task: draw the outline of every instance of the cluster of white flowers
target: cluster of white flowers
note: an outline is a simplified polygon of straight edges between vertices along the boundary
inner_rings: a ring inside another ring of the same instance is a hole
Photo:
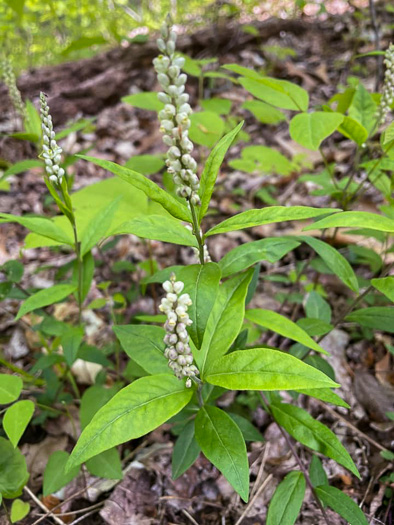
[[[40,110],[43,134],[43,149],[42,156],[45,162],[45,169],[51,182],[62,184],[62,179],[65,173],[64,169],[60,167],[62,149],[57,144],[55,138],[55,133],[53,129],[52,117],[49,113],[49,108],[44,93],[40,92]]]
[[[194,146],[188,136],[188,130],[191,124],[189,116],[192,110],[188,103],[189,95],[184,92],[187,76],[181,70],[185,61],[183,57],[175,56],[175,50],[176,34],[165,24],[161,29],[161,37],[157,41],[158,47],[161,53],[153,62],[157,75],[158,81],[164,91],[158,93],[159,100],[165,104],[164,109],[159,112],[159,118],[161,122],[160,130],[163,134],[163,141],[169,148],[166,161],[168,172],[172,174],[177,190],[178,195],[187,199],[194,205],[200,205],[200,199],[198,194],[199,186],[199,180],[196,173],[197,163],[191,155]]]
[[[17,88],[15,75],[12,68],[11,62],[7,59],[2,59],[2,74],[3,80],[8,89],[11,100],[14,108],[23,120],[26,117],[25,108],[19,89]]]
[[[192,324],[192,322],[187,312],[188,308],[192,303],[189,294],[181,294],[184,287],[184,283],[176,280],[175,274],[171,274],[170,280],[164,282],[163,285],[166,295],[162,300],[159,309],[168,316],[164,326],[166,333],[164,340],[166,347],[164,354],[169,361],[169,366],[174,372],[179,379],[187,376],[186,387],[190,388],[192,384],[191,378],[198,375],[199,371],[193,363],[193,357],[191,349],[189,345],[189,336],[186,328]]]
[[[386,51],[385,56],[384,63],[386,67],[385,76],[382,95],[380,105],[378,111],[379,125],[383,125],[386,120],[388,114],[390,110],[390,107],[394,100],[394,45],[390,43],[390,45]]]

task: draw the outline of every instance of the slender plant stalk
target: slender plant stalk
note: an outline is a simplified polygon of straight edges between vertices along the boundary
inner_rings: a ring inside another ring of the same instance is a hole
[[[191,212],[193,224],[193,233],[195,236],[198,243],[198,246],[200,262],[203,266],[204,262],[204,244],[201,235],[196,214],[195,208],[191,201],[189,199],[189,204]]]

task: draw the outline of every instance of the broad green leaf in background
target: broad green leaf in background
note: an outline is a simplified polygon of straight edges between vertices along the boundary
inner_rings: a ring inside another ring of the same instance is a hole
[[[316,208],[300,206],[289,207],[283,206],[272,206],[266,208],[249,210],[238,214],[230,218],[225,220],[212,228],[206,233],[206,237],[217,234],[232,231],[248,228],[261,225],[294,220],[302,220],[338,212],[339,210],[328,208]]]
[[[254,145],[250,146],[247,146],[241,150],[241,157],[230,161],[229,164],[232,168],[249,173],[266,173],[271,175],[274,173],[285,176],[289,175],[294,169],[293,163],[282,154],[273,148],[261,145]]]
[[[21,453],[18,448],[14,448],[12,444],[7,440],[1,437],[0,438],[0,494],[5,498],[13,498],[20,495],[23,487],[26,483],[29,477],[27,470],[25,458]]]
[[[36,159],[29,159],[17,162],[5,170],[5,171],[1,178],[5,178],[11,175],[16,175],[37,167],[43,166],[43,161]]]
[[[317,319],[327,324],[331,322],[332,313],[330,305],[321,297],[321,295],[314,291],[311,291],[308,295],[306,303],[304,308],[308,318]]]
[[[286,120],[286,116],[282,112],[271,105],[261,101],[254,100],[250,100],[243,103],[241,107],[251,112],[259,122],[266,124],[276,124],[284,120]]]
[[[249,420],[242,416],[236,413],[226,412],[237,425],[241,431],[242,434],[245,441],[254,441],[252,442],[265,441],[262,435],[257,429]]]
[[[168,363],[164,356],[165,344],[163,341],[165,334],[164,329],[160,327],[151,325],[122,325],[113,327],[115,333],[120,342],[122,347],[129,357],[150,374],[156,374],[171,373],[168,367]]]
[[[224,136],[213,149],[209,155],[204,167],[204,168],[200,181],[200,188],[199,192],[201,199],[201,206],[199,212],[199,223],[207,212],[217,177],[221,165],[226,154],[242,127],[244,122],[242,121],[238,126]]]
[[[347,494],[336,488],[328,485],[323,485],[315,488],[317,495],[322,502],[336,512],[342,517],[351,525],[368,525],[368,521],[360,508]]]
[[[189,317],[192,321],[192,325],[188,327],[188,332],[197,349],[200,349],[207,323],[210,314],[218,292],[221,274],[219,266],[215,263],[207,263],[203,265],[198,264],[185,267],[179,272],[177,276],[179,280],[185,283],[185,287],[182,293],[189,293],[192,303],[188,308]]]
[[[65,284],[58,284],[40,291],[28,297],[21,306],[15,319],[18,320],[24,315],[34,310],[51,305],[64,299],[76,290],[75,285]]]
[[[266,238],[256,241],[249,242],[236,247],[225,255],[219,262],[222,273],[222,277],[226,277],[230,275],[243,270],[253,265],[257,262],[266,260],[272,263],[276,262],[289,252],[296,248],[300,243],[295,239],[280,237],[274,238]]]
[[[377,106],[371,94],[367,90],[361,82],[360,82],[357,87],[348,111],[348,115],[360,123],[367,131],[369,133],[375,124],[376,120],[376,114]]]
[[[324,425],[310,416],[305,410],[293,405],[276,402],[271,405],[272,413],[276,421],[295,439],[304,445],[334,460],[346,468],[359,478],[360,476],[356,467],[352,459],[335,434]]]
[[[116,387],[106,388],[100,385],[94,385],[85,390],[82,396],[79,415],[81,427],[82,431],[91,420],[96,412],[110,400],[115,394],[117,390]]]
[[[394,302],[394,276],[388,276],[388,277],[372,279],[371,283],[374,287],[375,288],[383,294],[392,302]]]
[[[233,352],[217,360],[210,365],[205,377],[206,381],[214,385],[233,390],[293,390],[313,387],[318,388],[334,388],[340,386],[327,376],[315,368],[286,353],[266,348],[256,348],[252,349],[242,350]]]
[[[71,455],[68,465],[69,469],[117,445],[142,436],[156,428],[176,414],[189,402],[193,393],[193,389],[186,389],[183,381],[178,380],[175,376],[167,374],[159,374],[146,377],[142,377],[120,391],[103,407],[98,411],[82,433]]]
[[[80,239],[81,247],[81,255],[82,257],[87,253],[101,240],[105,237],[105,235],[110,228],[112,220],[118,206],[120,198],[119,197],[103,209],[100,209],[85,229]]]
[[[357,278],[350,264],[336,249],[327,243],[315,238],[311,236],[301,236],[296,238],[309,245],[323,260],[326,264],[342,282],[352,290],[357,293],[359,289]]]
[[[273,311],[264,309],[253,309],[251,310],[247,310],[245,315],[246,319],[277,333],[285,337],[298,342],[309,348],[321,353],[326,354],[328,353],[319,345],[301,328],[295,323],[284,316]]]
[[[351,140],[353,140],[356,144],[360,146],[365,143],[368,137],[368,132],[363,125],[353,118],[348,116],[344,116],[344,120],[337,130],[343,135]]]
[[[222,118],[218,114],[207,111],[195,112],[190,115],[191,127],[190,125],[189,132],[190,140],[193,142],[206,147],[211,148],[215,145],[222,136],[224,132],[225,124]]]
[[[372,307],[356,310],[345,317],[345,321],[358,323],[363,326],[373,329],[387,332],[394,333],[394,307]]]
[[[217,407],[206,405],[200,409],[196,417],[195,424],[196,439],[202,451],[209,461],[221,472],[244,501],[247,502],[249,494],[249,467],[245,442],[239,428],[229,415]]]
[[[322,485],[328,485],[328,480],[327,475],[322,465],[321,461],[317,455],[313,454],[312,457],[309,468],[309,474],[312,485],[315,487]]]
[[[320,145],[323,140],[333,133],[344,120],[344,116],[339,113],[331,113],[320,111],[310,113],[301,113],[292,118],[289,126],[289,130],[291,138],[301,145],[312,150],[318,150]]]
[[[18,376],[11,375],[7,374],[0,374],[0,405],[5,404],[11,403],[16,400],[19,396],[23,387],[23,383],[22,379]]]
[[[65,360],[70,367],[75,361],[77,357],[78,351],[82,341],[84,334],[83,328],[79,326],[74,326],[69,328],[60,338],[60,342],[62,346]]]
[[[327,388],[322,388],[318,389],[312,388],[307,388],[303,389],[296,389],[297,392],[304,394],[334,405],[343,407],[349,409],[350,407],[343,399],[331,390]]]
[[[244,77],[249,78],[256,80],[260,80],[262,77],[260,74],[252,69],[245,67],[235,63],[231,64],[227,64],[220,66],[224,69],[231,71],[240,75]]]
[[[16,499],[12,502],[10,514],[11,523],[15,523],[22,520],[23,518],[27,516],[30,510],[30,504],[21,500],[22,499]]]
[[[6,434],[13,446],[16,447],[32,417],[34,412],[34,403],[29,400],[22,400],[10,406],[5,413],[3,419],[3,427]]]
[[[107,479],[123,479],[122,466],[120,459],[119,454],[115,447],[108,450],[102,452],[96,456],[86,461],[86,466],[90,474]]]
[[[24,271],[24,266],[22,262],[18,260],[9,260],[0,267],[0,271],[5,272],[7,276],[7,280],[13,283],[18,283],[21,281]]]
[[[277,487],[269,505],[266,525],[293,525],[296,521],[298,515],[304,498],[306,485],[304,475],[299,471],[291,471]]]
[[[172,456],[172,477],[174,480],[181,476],[196,460],[201,450],[195,438],[195,426],[194,421],[189,421],[180,434],[175,444]]]
[[[163,156],[157,155],[136,155],[131,158],[125,163],[125,167],[133,170],[137,172],[146,176],[151,175],[157,173],[165,166],[165,162]]]
[[[131,105],[138,108],[147,110],[156,111],[158,112],[164,108],[164,104],[158,100],[158,96],[157,92],[141,92],[122,97],[121,100],[123,102]]]
[[[22,20],[25,2],[25,0],[5,0],[6,4],[16,13],[19,19],[20,22]]]
[[[368,212],[354,211],[345,211],[322,219],[304,228],[304,231],[316,229],[335,228],[339,227],[352,228],[368,228],[374,230],[385,232],[394,233],[394,220],[381,215]]]
[[[230,113],[232,104],[231,100],[222,98],[212,97],[212,98],[200,101],[200,105],[205,111],[212,112],[216,113],[220,115],[227,115]]]
[[[52,453],[45,468],[43,479],[43,497],[47,496],[56,492],[72,481],[78,474],[80,469],[79,465],[68,471],[64,470],[70,455],[66,451],[58,450]]]
[[[192,246],[199,247],[194,235],[180,221],[168,216],[154,215],[148,215],[146,216],[136,217],[120,225],[110,233],[113,235],[120,234],[133,234],[143,238],[187,246]]]
[[[20,224],[35,233],[53,240],[63,244],[73,245],[75,240],[65,231],[58,226],[50,219],[43,217],[21,217],[4,213],[0,213],[0,223],[15,222]]]
[[[241,85],[249,92],[256,97],[274,106],[284,109],[299,111],[307,111],[309,102],[309,97],[307,91],[295,84],[288,81],[267,77],[261,77],[257,80],[249,78],[240,78]]]
[[[66,57],[75,51],[88,48],[92,48],[94,46],[98,46],[106,44],[107,40],[101,35],[91,36],[86,36],[84,35],[74,40],[63,50],[61,54]]]
[[[186,206],[182,204],[152,181],[141,174],[112,162],[97,158],[82,155],[78,155],[78,157],[93,163],[109,171],[144,192],[152,200],[160,204],[174,217],[184,221],[191,222],[190,213]]]
[[[247,273],[236,276],[228,280],[219,287],[219,291],[207,322],[200,352],[195,355],[196,360],[199,366],[201,376],[202,378],[210,364],[227,352],[237,336],[241,328],[244,316],[245,300],[249,285],[254,271],[249,270]]]

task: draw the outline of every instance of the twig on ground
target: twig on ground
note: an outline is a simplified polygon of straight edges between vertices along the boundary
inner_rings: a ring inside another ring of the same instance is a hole
[[[36,497],[34,493],[30,490],[28,486],[24,486],[24,490],[29,496],[40,508],[46,512],[45,518],[46,517],[50,518],[53,520],[59,525],[64,525],[64,522],[59,518],[50,510],[47,508],[45,504]]]

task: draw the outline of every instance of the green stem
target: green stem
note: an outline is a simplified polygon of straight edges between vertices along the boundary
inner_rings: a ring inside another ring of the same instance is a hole
[[[194,205],[189,201],[189,204],[191,212],[193,224],[193,234],[195,235],[198,245],[199,254],[200,262],[203,266],[204,262],[204,243],[201,236],[195,209]]]
[[[80,243],[78,239],[76,224],[74,219],[72,223],[74,238],[75,247],[75,251],[77,259],[78,284],[77,294],[78,302],[78,321],[79,325],[81,324],[82,314],[82,269],[83,271],[82,265],[82,261],[80,247]]]
[[[0,364],[4,366],[13,372],[20,374],[23,378],[24,378],[25,382],[31,382],[35,385],[37,386],[41,386],[45,385],[45,381],[36,378],[32,375],[26,372],[22,369],[2,358],[0,358]]]

